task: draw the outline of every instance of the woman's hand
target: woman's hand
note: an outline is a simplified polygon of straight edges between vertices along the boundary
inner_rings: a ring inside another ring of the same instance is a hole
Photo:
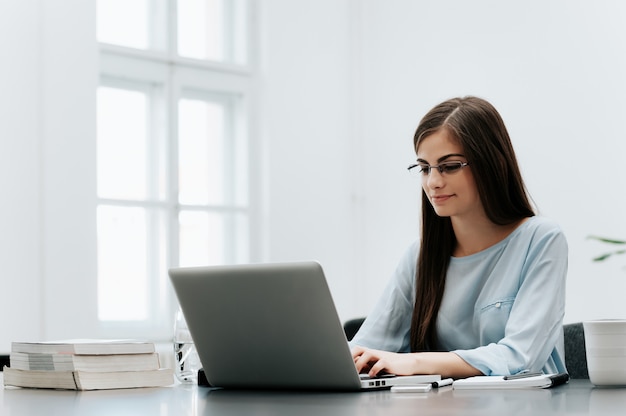
[[[359,373],[367,373],[371,378],[382,372],[398,375],[431,374],[438,374],[444,377],[462,378],[477,375],[483,375],[480,371],[470,365],[454,353],[448,352],[395,353],[355,346],[352,350],[352,354],[356,368]]]
[[[352,349],[352,355],[358,372],[363,373],[367,372],[369,376],[374,377],[380,372],[384,372],[399,375],[408,375],[417,374],[417,362],[415,354],[401,353],[396,353],[360,347],[357,346]]]

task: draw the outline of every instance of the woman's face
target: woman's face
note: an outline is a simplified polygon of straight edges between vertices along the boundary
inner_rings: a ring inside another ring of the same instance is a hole
[[[442,172],[436,168],[429,169],[421,174],[422,187],[437,215],[444,217],[459,218],[468,218],[478,215],[484,216],[484,210],[477,189],[470,164],[450,172]],[[467,162],[461,145],[450,135],[446,129],[441,129],[421,139],[417,149],[417,164],[424,166],[436,166],[449,162]]]

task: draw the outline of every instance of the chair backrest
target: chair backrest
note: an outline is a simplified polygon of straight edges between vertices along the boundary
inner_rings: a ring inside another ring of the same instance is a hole
[[[564,333],[565,363],[570,377],[574,379],[589,379],[586,355],[586,350],[584,334],[584,330],[582,322],[563,325]]]
[[[355,318],[345,322],[343,325],[344,331],[346,335],[347,340],[350,341],[356,334],[360,328],[365,319],[366,318]]]

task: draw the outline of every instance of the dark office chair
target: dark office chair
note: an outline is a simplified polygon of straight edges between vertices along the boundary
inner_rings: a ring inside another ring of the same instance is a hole
[[[586,355],[586,350],[583,324],[579,322],[577,323],[566,324],[563,326],[564,332],[565,362],[570,378],[575,379],[589,379]]]
[[[346,321],[343,326],[343,327],[348,341],[353,340],[352,339],[356,333],[357,333],[365,319],[366,318],[357,318]]]

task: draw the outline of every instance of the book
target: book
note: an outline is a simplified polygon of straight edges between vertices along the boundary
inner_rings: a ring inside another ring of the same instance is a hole
[[[13,352],[10,355],[10,368],[22,370],[47,371],[72,371],[76,370],[105,372],[106,371],[139,371],[160,369],[159,357],[157,353],[125,354],[93,355],[80,355],[59,353],[50,354]]]
[[[155,353],[155,348],[154,343],[134,340],[110,340],[88,339],[70,339],[70,340],[39,342],[12,342],[11,351],[25,353],[56,354],[97,355],[124,354]]]
[[[545,374],[521,377],[491,376],[475,376],[453,381],[453,389],[508,389],[531,388],[548,388],[569,382],[569,375],[566,373],[559,374]]]
[[[50,389],[87,390],[118,389],[148,387],[161,387],[173,384],[173,370],[166,368],[154,370],[134,371],[97,372],[81,371],[34,371],[14,369],[4,366],[4,386]]]

